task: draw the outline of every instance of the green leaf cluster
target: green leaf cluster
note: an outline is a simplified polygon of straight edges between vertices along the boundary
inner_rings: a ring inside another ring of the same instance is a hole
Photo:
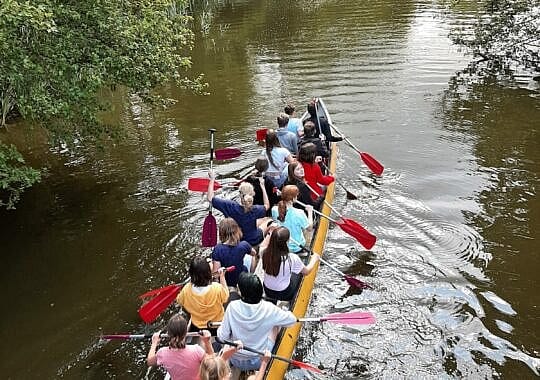
[[[24,190],[40,180],[41,176],[39,171],[25,165],[25,162],[22,156],[13,145],[0,144],[0,205],[9,209],[14,208],[15,203],[19,200],[21,194]]]

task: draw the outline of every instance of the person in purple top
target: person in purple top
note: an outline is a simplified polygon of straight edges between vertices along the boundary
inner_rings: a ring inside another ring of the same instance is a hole
[[[229,217],[235,220],[239,226],[243,234],[244,240],[253,246],[259,245],[262,241],[267,228],[267,224],[273,220],[265,216],[270,206],[269,201],[264,184],[264,178],[260,177],[259,182],[263,195],[264,205],[253,205],[255,192],[252,184],[245,182],[241,183],[239,187],[240,203],[235,201],[214,196],[214,187],[215,175],[211,170],[207,198],[212,206],[223,213],[225,217]]]
[[[219,235],[221,243],[217,244],[214,248],[212,254],[213,272],[217,272],[222,267],[226,267],[235,266],[235,271],[225,273],[225,277],[228,287],[237,287],[238,278],[241,272],[254,271],[257,264],[256,252],[247,241],[242,240],[242,233],[237,223],[231,218],[225,218],[219,224]],[[254,256],[249,263],[249,267],[245,265],[245,255]]]

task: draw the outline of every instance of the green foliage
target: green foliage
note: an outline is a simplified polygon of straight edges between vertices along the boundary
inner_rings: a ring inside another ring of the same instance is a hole
[[[31,168],[24,165],[25,162],[22,156],[13,145],[9,146],[0,143],[0,206],[4,206],[9,209],[14,208],[15,203],[19,200],[21,194],[24,190],[40,180],[41,176],[39,171]]]
[[[510,74],[517,69],[525,69],[532,73],[540,70],[539,50],[540,46],[540,2],[536,0],[487,0],[482,3],[483,8],[472,30],[468,27],[456,28],[450,35],[454,43],[469,48],[478,59],[471,63],[469,70],[477,73],[481,70],[490,74]]]
[[[99,118],[100,113],[109,109],[101,91],[123,86],[131,92],[137,92],[144,96],[152,89],[161,84],[172,81],[196,91],[203,89],[200,79],[190,80],[182,76],[182,71],[189,69],[191,62],[188,53],[192,43],[192,33],[188,27],[189,17],[178,11],[184,8],[184,1],[164,0],[87,0],[83,1],[55,0],[39,0],[31,1],[3,0],[0,6],[0,47],[3,57],[0,63],[0,110],[17,111],[23,118],[47,129],[55,140],[67,142],[71,140],[89,137],[107,137],[115,134],[115,126],[102,125]]]

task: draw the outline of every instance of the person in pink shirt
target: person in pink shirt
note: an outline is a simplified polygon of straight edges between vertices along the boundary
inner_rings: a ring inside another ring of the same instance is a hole
[[[147,358],[147,362],[148,366],[162,366],[169,374],[172,380],[198,380],[200,365],[206,355],[213,355],[214,353],[210,340],[210,332],[203,329],[201,338],[204,348],[198,345],[186,345],[185,341],[187,330],[187,323],[180,313],[171,317],[167,325],[167,332],[169,339],[169,347],[162,347],[156,352],[157,347],[160,341],[160,331],[152,335],[152,343]]]

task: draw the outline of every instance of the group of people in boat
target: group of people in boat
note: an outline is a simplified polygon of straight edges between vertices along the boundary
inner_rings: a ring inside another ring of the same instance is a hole
[[[226,379],[230,373],[229,364],[242,371],[259,371],[251,378],[262,378],[280,328],[294,325],[298,320],[293,313],[278,306],[277,301],[289,302],[294,298],[302,276],[312,271],[320,257],[316,252],[305,262],[302,257],[307,255],[306,247],[315,222],[313,210],[320,208],[325,196],[325,187],[335,180],[330,173],[324,174],[324,162],[329,156],[329,143],[341,139],[332,135],[327,120],[317,117],[316,100],[308,104],[309,117],[303,120],[294,117],[294,106],[287,105],[277,118],[278,129],[267,129],[263,150],[255,162],[255,171],[239,184],[238,201],[217,196],[214,191],[215,172],[210,171],[207,198],[212,207],[225,215],[218,225],[219,243],[213,248],[210,264],[205,256],[194,256],[189,267],[190,282],[178,293],[177,302],[191,317],[189,325],[180,314],[174,315],[168,323],[169,346],[156,351],[160,334],[154,335],[147,359],[148,365],[162,365],[173,379]],[[235,342],[236,346],[224,348],[220,355],[215,355],[209,336],[216,336],[217,340]],[[187,331],[200,331],[202,346],[185,345]],[[264,357],[241,348],[245,346],[266,353]],[[262,279],[255,272],[262,259]],[[232,265],[236,268],[230,272],[225,270]]]

